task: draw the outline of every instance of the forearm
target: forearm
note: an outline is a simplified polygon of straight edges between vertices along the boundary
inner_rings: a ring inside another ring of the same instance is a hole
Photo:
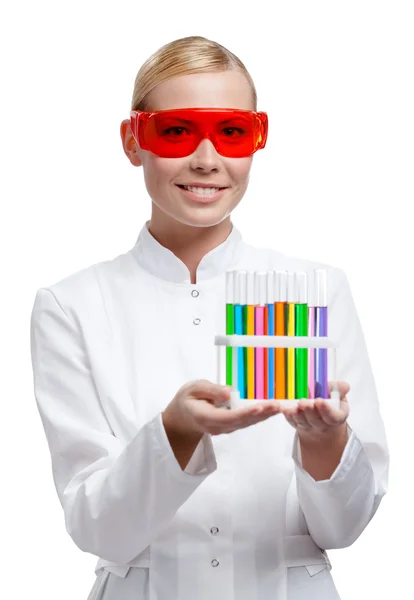
[[[334,467],[335,461],[330,465],[323,467],[326,471],[320,469],[316,476],[322,476],[318,481],[301,465],[297,452],[300,442],[295,443],[293,456],[296,466],[297,491],[300,505],[305,517],[310,534],[317,545],[323,549],[347,547],[357,539],[367,525],[375,510],[376,502],[376,487],[374,473],[368,457],[360,441],[351,430],[348,441],[342,454],[339,464]],[[307,468],[313,469],[309,465],[309,461],[315,459],[314,455],[308,461]],[[329,478],[324,477],[334,468]],[[305,456],[309,456],[305,448]]]
[[[310,435],[305,432],[300,432],[299,437],[303,469],[307,471],[315,481],[328,480],[332,475],[339,464],[348,440],[348,428],[346,422],[332,432],[321,434],[321,433]]]
[[[173,418],[169,411],[165,410],[162,414],[162,420],[167,437],[174,455],[182,470],[186,468],[203,435],[203,433],[185,434],[177,430],[177,428],[174,424]]]
[[[143,551],[171,520],[182,505],[216,467],[213,456],[209,456],[202,473],[190,475],[180,468],[168,443],[161,419],[159,415],[141,429],[116,459],[101,458],[102,465],[100,469],[91,466],[71,481],[61,493],[66,517],[67,530],[79,548],[108,560],[123,563],[127,562]]]

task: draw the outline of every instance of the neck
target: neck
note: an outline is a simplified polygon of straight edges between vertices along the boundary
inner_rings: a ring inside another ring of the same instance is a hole
[[[204,227],[200,227],[183,224],[165,214],[157,212],[153,209],[151,218],[148,224],[148,229],[151,234],[160,244],[168,249],[186,265],[190,272],[192,285],[196,283],[196,276],[197,268],[202,258],[209,252],[224,242],[232,231],[232,224],[229,216],[221,222],[216,225]]]

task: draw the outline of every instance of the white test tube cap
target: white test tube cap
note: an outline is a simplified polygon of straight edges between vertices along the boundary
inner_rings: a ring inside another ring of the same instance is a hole
[[[301,304],[307,304],[308,300],[307,285],[307,276],[306,272],[298,271],[300,272],[296,272],[296,303]]]
[[[328,305],[327,277],[327,269],[315,269],[314,274],[314,305],[317,306],[324,307]]]
[[[248,273],[247,271],[247,304],[250,305],[254,305],[255,303],[255,274],[253,271],[249,271]]]
[[[267,272],[267,304],[273,304],[275,301],[275,272],[274,270],[270,270],[268,271]]]
[[[295,303],[296,301],[296,289],[295,272],[290,272],[290,270],[287,274],[287,302],[290,303]]]
[[[287,302],[287,270],[275,271],[275,302]]]
[[[247,271],[243,270],[236,272],[235,287],[235,304],[246,304],[247,300]]]
[[[234,299],[235,293],[234,286],[235,284],[234,279],[235,271],[226,271],[226,303],[229,304],[234,304]]]
[[[267,271],[260,271],[256,273],[256,294],[257,304],[261,306],[265,306],[267,302]]]

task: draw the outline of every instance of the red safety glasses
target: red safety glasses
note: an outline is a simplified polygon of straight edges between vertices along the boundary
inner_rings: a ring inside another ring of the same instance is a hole
[[[178,158],[188,156],[193,153],[204,138],[208,138],[212,143],[219,154],[226,157],[235,158],[248,157],[265,146],[268,132],[268,119],[266,113],[235,109],[186,108],[182,109],[163,110],[154,112],[131,111],[130,116],[131,127],[134,138],[141,148],[150,151],[160,157],[171,158]]]

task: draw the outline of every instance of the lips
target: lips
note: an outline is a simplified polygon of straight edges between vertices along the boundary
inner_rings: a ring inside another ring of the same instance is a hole
[[[224,194],[227,188],[223,188],[219,189],[215,192],[211,193],[206,193],[202,194],[198,193],[188,190],[183,186],[175,184],[181,189],[184,196],[195,203],[202,204],[206,205],[214,202],[220,199]]]
[[[224,186],[210,185],[202,184],[204,185],[197,184],[199,185],[185,184],[186,185],[179,184],[175,184],[182,189],[185,189],[186,186],[189,187],[211,188],[216,188],[221,190],[222,189],[226,189],[226,187]]]

